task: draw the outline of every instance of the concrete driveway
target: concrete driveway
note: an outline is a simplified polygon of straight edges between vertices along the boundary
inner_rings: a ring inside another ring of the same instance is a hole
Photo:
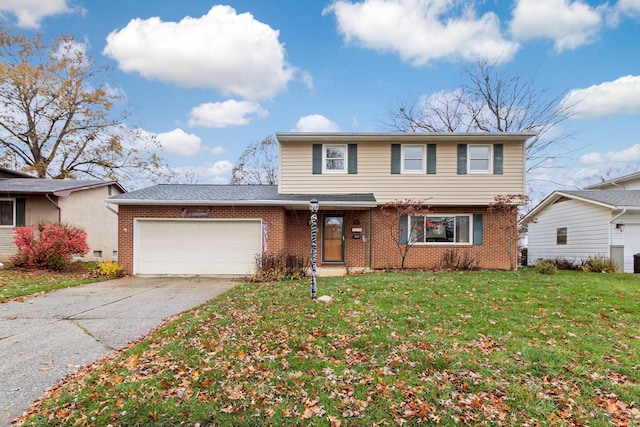
[[[238,283],[232,279],[197,277],[193,278],[125,278],[59,290],[18,302],[0,303],[0,426],[7,426],[50,387],[80,367],[98,360],[139,338],[171,316],[193,308],[219,295]]]

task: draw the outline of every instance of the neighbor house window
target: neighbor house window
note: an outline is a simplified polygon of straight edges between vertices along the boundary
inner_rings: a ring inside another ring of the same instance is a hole
[[[347,173],[347,149],[346,145],[323,145],[323,172],[328,173]]]
[[[557,228],[557,245],[566,245],[567,243],[567,228],[565,227],[560,227],[562,228]]]
[[[472,224],[471,215],[427,215],[425,216],[413,216],[409,217],[408,237],[410,242],[417,243],[433,243],[456,244],[471,244]]]
[[[0,200],[0,226],[15,226],[14,217],[14,200]]]
[[[468,167],[469,173],[491,173],[491,145],[468,145]]]
[[[426,166],[425,151],[425,145],[402,145],[402,173],[425,173]]]

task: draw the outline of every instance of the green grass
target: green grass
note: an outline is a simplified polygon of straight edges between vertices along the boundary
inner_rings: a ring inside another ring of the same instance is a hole
[[[640,306],[640,277],[627,274],[602,274],[562,271],[550,277],[527,270],[515,272],[415,273],[352,276],[319,280],[319,295],[332,295],[332,303],[310,301],[307,281],[241,285],[156,331],[144,341],[96,367],[84,369],[50,394],[32,413],[27,425],[134,425],[157,426],[190,425],[250,426],[259,425],[395,425],[424,423],[430,425],[582,425],[599,426],[640,424]]]
[[[57,289],[74,286],[104,280],[104,278],[91,277],[88,273],[94,265],[90,264],[78,267],[71,272],[31,271],[32,270],[0,268],[0,303],[13,299],[32,295]]]

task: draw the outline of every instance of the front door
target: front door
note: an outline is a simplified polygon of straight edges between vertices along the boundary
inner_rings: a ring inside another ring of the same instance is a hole
[[[323,253],[322,262],[344,262],[344,216],[325,215],[323,221]]]

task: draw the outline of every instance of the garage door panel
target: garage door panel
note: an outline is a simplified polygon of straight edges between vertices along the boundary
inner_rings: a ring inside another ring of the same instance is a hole
[[[138,220],[137,225],[137,235],[136,254],[137,274],[251,274],[255,269],[255,256],[261,252],[261,222],[257,220],[243,220],[239,221],[229,220],[202,221],[194,220]]]

